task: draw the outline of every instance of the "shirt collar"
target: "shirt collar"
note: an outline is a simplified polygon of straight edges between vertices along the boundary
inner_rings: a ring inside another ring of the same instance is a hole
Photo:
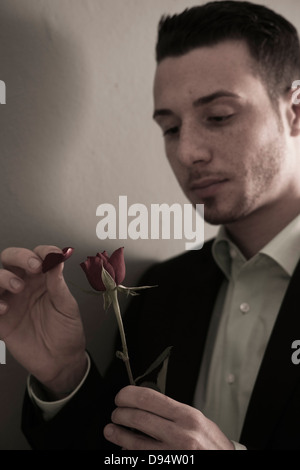
[[[274,260],[291,276],[292,276],[298,262],[300,255],[300,215],[299,215],[289,224],[274,238],[260,251]]]
[[[272,259],[291,277],[300,257],[300,215],[299,215],[291,222],[279,233],[264,247],[258,252]],[[229,279],[231,274],[231,264],[233,258],[238,258],[242,262],[246,262],[245,258],[238,248],[231,240],[227,234],[226,229],[221,225],[213,244],[212,251],[213,256],[216,262],[227,278]]]
[[[221,226],[213,243],[212,248],[212,253],[216,263],[220,268],[228,279],[230,278],[231,270],[231,266],[232,256],[230,255],[230,250],[233,250],[234,245],[228,237],[225,228]]]

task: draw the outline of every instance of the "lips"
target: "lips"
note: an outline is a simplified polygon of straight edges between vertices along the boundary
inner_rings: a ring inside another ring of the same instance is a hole
[[[204,189],[209,187],[213,185],[219,184],[224,182],[227,181],[226,178],[221,178],[209,177],[205,177],[207,178],[203,178],[192,183],[190,187],[191,190]]]
[[[221,177],[203,177],[203,178],[195,180],[191,183],[189,187],[190,191],[195,193],[199,198],[203,198],[213,196],[222,188],[224,183],[228,182],[228,179]]]

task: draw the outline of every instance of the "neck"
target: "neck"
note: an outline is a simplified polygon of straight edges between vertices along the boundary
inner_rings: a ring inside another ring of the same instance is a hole
[[[283,200],[273,206],[263,209],[258,210],[243,219],[237,221],[230,224],[224,225],[231,239],[235,243],[246,258],[249,259],[257,253],[294,219],[300,212],[300,196],[290,201]]]

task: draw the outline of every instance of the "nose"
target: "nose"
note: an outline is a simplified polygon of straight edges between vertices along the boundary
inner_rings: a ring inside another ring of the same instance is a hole
[[[179,139],[178,146],[177,158],[182,164],[186,166],[190,166],[199,163],[207,163],[211,160],[212,156],[210,145],[202,130],[197,125],[193,124],[187,124],[181,126]]]

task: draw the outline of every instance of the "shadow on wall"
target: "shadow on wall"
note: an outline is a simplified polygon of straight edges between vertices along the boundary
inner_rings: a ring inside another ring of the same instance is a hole
[[[0,248],[17,245],[32,247],[58,228],[47,224],[51,201],[47,196],[47,190],[51,182],[51,170],[62,157],[62,150],[78,126],[81,118],[77,101],[78,94],[83,92],[81,82],[74,80],[77,70],[83,67],[83,58],[75,44],[52,28],[46,19],[28,18],[28,12],[24,19],[18,10],[22,3],[7,2],[1,5],[0,14],[0,79],[6,83],[6,105],[0,106],[0,175],[1,179],[0,190]],[[0,365],[0,450],[29,449],[20,429],[21,409],[25,383],[27,374],[7,352],[6,365]]]
[[[7,104],[0,108],[0,142],[1,146],[0,169],[1,178],[0,193],[1,221],[0,236],[1,248],[9,241],[15,243],[40,240],[44,233],[49,234],[49,230],[57,231],[57,227],[51,227],[51,218],[57,209],[53,207],[51,197],[56,191],[56,178],[61,159],[72,143],[83,118],[78,98],[84,95],[85,80],[81,80],[80,72],[85,69],[84,56],[75,40],[66,33],[66,38],[45,18],[29,19],[27,14],[26,19],[20,18],[20,11],[13,15],[14,6],[12,1],[12,6],[7,8],[7,13],[1,6],[0,15],[0,54],[1,60],[0,79],[6,83]]]

